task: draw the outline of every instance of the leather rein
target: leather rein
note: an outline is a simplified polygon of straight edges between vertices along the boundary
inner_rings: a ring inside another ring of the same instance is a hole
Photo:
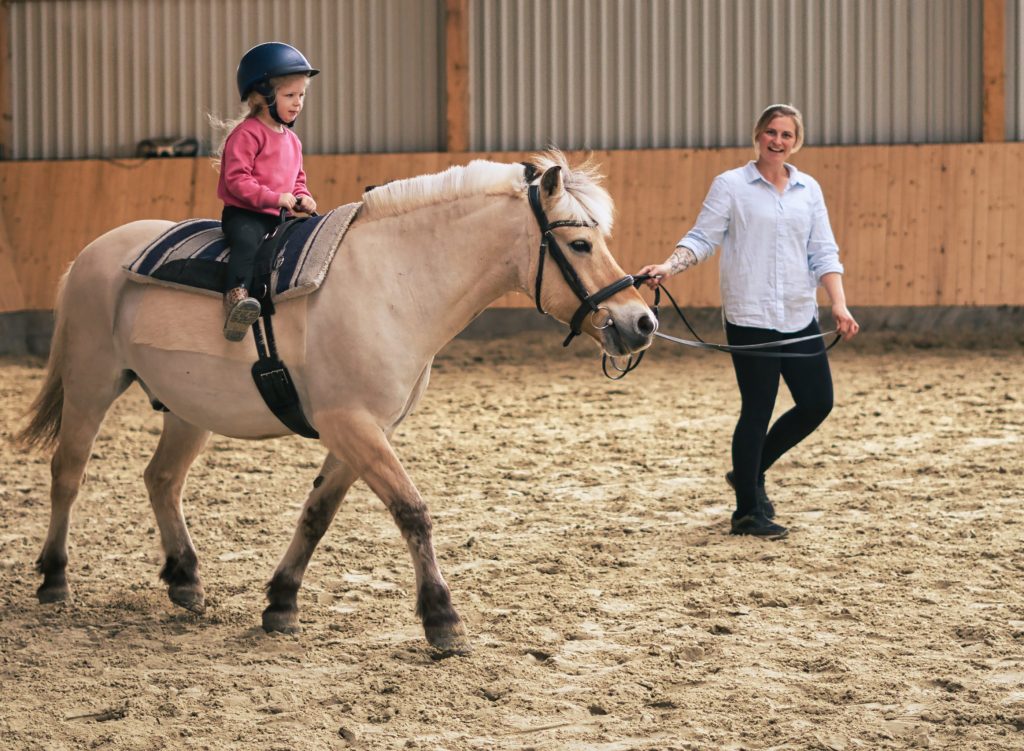
[[[552,230],[559,227],[580,227],[595,228],[597,223],[577,220],[563,220],[549,221],[541,205],[539,185],[534,182],[541,173],[533,164],[524,163],[529,202],[541,232],[538,264],[534,293],[536,309],[543,315],[548,315],[541,303],[544,264],[546,255],[551,255],[567,284],[581,303],[569,323],[570,332],[562,344],[566,348],[580,332],[585,316],[600,313],[600,303],[628,287],[638,287],[652,275],[627,275],[590,295],[556,239]],[[809,336],[749,345],[730,345],[705,342],[693,328],[669,291],[664,289],[675,311],[696,340],[681,339],[656,331],[655,336],[686,346],[752,357],[791,358],[817,357],[835,346],[842,336],[835,330]],[[629,355],[625,365],[620,368],[614,356],[602,354],[602,371],[610,380],[620,380],[639,365],[645,355],[645,350],[636,355]],[[823,339],[834,332],[835,338],[820,352],[812,353],[768,352],[757,351],[815,339]],[[657,320],[662,286],[655,287],[655,300],[651,309]],[[594,324],[598,330],[615,325],[610,315],[603,325]],[[609,373],[609,362],[612,369],[617,375]]]

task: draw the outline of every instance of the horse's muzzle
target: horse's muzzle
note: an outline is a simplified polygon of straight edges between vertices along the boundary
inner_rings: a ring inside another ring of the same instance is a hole
[[[610,324],[600,330],[602,346],[606,354],[616,357],[626,356],[645,350],[652,342],[658,327],[657,318],[647,306],[632,306],[617,314],[612,315]]]

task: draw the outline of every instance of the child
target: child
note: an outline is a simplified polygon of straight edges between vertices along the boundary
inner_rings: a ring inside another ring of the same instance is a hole
[[[215,156],[215,165],[220,171],[217,194],[224,203],[222,224],[229,248],[228,269],[224,300],[225,312],[224,336],[231,341],[242,341],[247,330],[260,316],[260,303],[250,295],[255,254],[263,238],[277,225],[280,209],[314,212],[316,204],[306,187],[300,140],[291,130],[302,108],[309,78],[319,73],[297,49],[287,44],[272,42],[254,46],[242,57],[237,70],[237,83],[241,100],[247,104],[249,111],[237,120],[215,123],[228,132]]]

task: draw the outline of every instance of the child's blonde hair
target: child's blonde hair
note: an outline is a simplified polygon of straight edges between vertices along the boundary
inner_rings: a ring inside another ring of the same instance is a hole
[[[213,168],[219,172],[221,165],[223,150],[228,137],[241,123],[250,118],[256,117],[269,106],[266,98],[262,95],[255,91],[251,91],[246,98],[243,110],[235,118],[221,119],[212,114],[208,114],[208,119],[213,130],[220,135],[216,149],[211,152],[211,160]],[[272,78],[267,82],[276,96],[277,89],[292,80],[299,79],[309,80],[309,76],[304,73],[298,73]]]

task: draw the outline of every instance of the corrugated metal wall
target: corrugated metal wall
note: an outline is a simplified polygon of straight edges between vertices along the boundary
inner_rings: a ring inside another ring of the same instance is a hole
[[[791,101],[804,111],[810,144],[834,144],[969,141],[981,138],[981,4],[980,0],[546,0],[473,0],[471,4],[471,147],[476,150],[528,149],[549,142],[564,148],[720,147],[748,144],[753,120],[766,103]]]
[[[1006,81],[1006,108],[1007,112],[1006,129],[1006,140],[1024,140],[1024,66],[1024,0],[1007,0],[1006,39],[1007,50]]]
[[[471,150],[529,150],[550,143],[566,148],[718,147],[747,144],[753,117],[769,101],[791,101],[804,109],[810,144],[974,141],[981,137],[981,0],[470,0]],[[191,135],[207,144],[213,136],[205,114],[227,117],[237,114],[233,75],[238,58],[251,44],[276,38],[299,46],[324,73],[312,83],[308,105],[297,127],[308,153],[443,150],[445,142],[444,0],[11,0],[12,159],[132,156],[139,139]],[[1024,0],[1007,0],[1007,138],[1024,139]]]
[[[27,2],[14,1],[10,8],[10,42],[12,62],[12,159],[131,156],[141,138],[191,136],[208,143],[213,135],[205,114],[233,118],[240,110],[233,76],[239,59],[248,48],[262,41],[281,40],[298,46],[323,73],[311,83],[306,109],[296,127],[307,153],[437,150],[444,149],[444,95],[443,0],[34,0]]]

